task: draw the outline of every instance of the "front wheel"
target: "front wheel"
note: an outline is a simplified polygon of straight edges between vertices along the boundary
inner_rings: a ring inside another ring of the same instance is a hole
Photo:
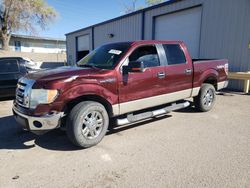
[[[195,106],[199,111],[204,112],[210,111],[213,107],[216,99],[216,91],[213,85],[209,84],[203,84],[201,88],[198,96],[194,98],[194,102]]]
[[[107,112],[105,108],[102,104],[96,102],[90,101],[84,101],[75,106],[71,111],[68,118],[67,119],[66,127],[67,129],[67,133],[68,137],[74,144],[83,148],[87,148],[93,146],[97,144],[102,140],[106,133],[108,128],[109,122],[109,117]]]

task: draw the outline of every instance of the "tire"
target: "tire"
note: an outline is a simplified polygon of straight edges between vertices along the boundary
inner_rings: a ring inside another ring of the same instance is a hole
[[[76,105],[71,111],[67,119],[66,126],[67,131],[67,135],[70,141],[77,146],[79,146],[83,148],[88,148],[93,146],[97,144],[102,140],[106,133],[108,128],[109,122],[109,117],[107,112],[105,108],[102,104],[96,102],[90,101],[85,101]]]
[[[213,85],[209,84],[203,84],[201,88],[198,96],[194,98],[194,103],[197,110],[202,112],[206,112],[210,111],[213,107],[215,103],[216,99],[216,91]]]

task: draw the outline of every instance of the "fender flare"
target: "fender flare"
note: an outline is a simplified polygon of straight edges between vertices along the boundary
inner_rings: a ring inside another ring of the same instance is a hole
[[[60,98],[64,99],[63,104],[65,110],[69,104],[71,104],[79,102],[85,100],[92,100],[98,102],[99,102],[104,105],[110,115],[112,116],[117,113],[116,105],[118,102],[118,95],[97,84],[86,84],[82,85],[76,85],[67,90],[63,92],[62,96]]]

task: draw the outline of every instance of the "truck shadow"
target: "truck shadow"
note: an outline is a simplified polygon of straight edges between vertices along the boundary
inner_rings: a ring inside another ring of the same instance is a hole
[[[19,127],[18,126],[13,116],[8,116],[0,118],[0,149],[14,149],[12,150],[19,149],[29,149],[35,146],[36,145],[26,145],[25,143],[35,139],[35,135],[34,135],[31,133],[24,131]]]
[[[117,133],[131,129],[142,126],[146,124],[152,123],[157,121],[161,121],[160,120],[172,117],[171,115],[166,114],[161,116],[160,116],[156,118],[151,118],[140,122],[128,124],[129,125],[119,126],[114,124],[109,126],[109,130],[107,134],[106,133],[106,137],[108,135],[117,134]]]
[[[191,104],[192,105],[186,108],[184,108],[173,112],[180,113],[202,113],[196,110],[198,109],[194,109],[196,108]]]
[[[16,98],[14,97],[0,97],[0,103],[2,101],[6,101],[13,100]]]
[[[58,129],[47,133],[43,135],[39,136],[34,134],[27,131],[22,130],[17,124],[13,116],[0,117],[0,149],[17,150],[22,150],[31,149],[37,146],[48,150],[63,151],[71,151],[82,150],[82,148],[75,146],[69,141],[65,132]],[[108,132],[106,136],[109,136],[114,134],[118,134],[123,131],[137,127],[167,118],[172,117],[169,115],[165,115],[160,117],[146,120],[142,122],[131,124],[124,126],[117,126],[111,125]]]

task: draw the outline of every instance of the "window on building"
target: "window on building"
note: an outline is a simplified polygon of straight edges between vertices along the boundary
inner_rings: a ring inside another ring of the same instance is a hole
[[[183,51],[180,46],[181,45],[175,44],[164,44],[163,46],[165,50],[168,62],[168,65],[173,65],[184,64],[186,63],[186,59]]]
[[[60,44],[59,47],[61,49],[66,49],[66,45],[64,44]]]
[[[44,48],[56,48],[56,45],[54,44],[46,43],[48,44],[44,44]]]
[[[130,55],[129,59],[130,63],[132,61],[139,61],[144,63],[145,68],[148,67],[153,67],[160,66],[159,58],[158,55],[157,50],[155,46],[143,46],[138,48]]]
[[[32,46],[32,43],[26,42],[24,42],[23,45],[24,47],[28,47]]]
[[[21,51],[21,42],[19,41],[14,41],[15,49],[15,51]]]
[[[3,74],[19,72],[19,68],[18,65],[17,60],[11,59],[7,59],[5,60],[0,60],[0,74]]]

